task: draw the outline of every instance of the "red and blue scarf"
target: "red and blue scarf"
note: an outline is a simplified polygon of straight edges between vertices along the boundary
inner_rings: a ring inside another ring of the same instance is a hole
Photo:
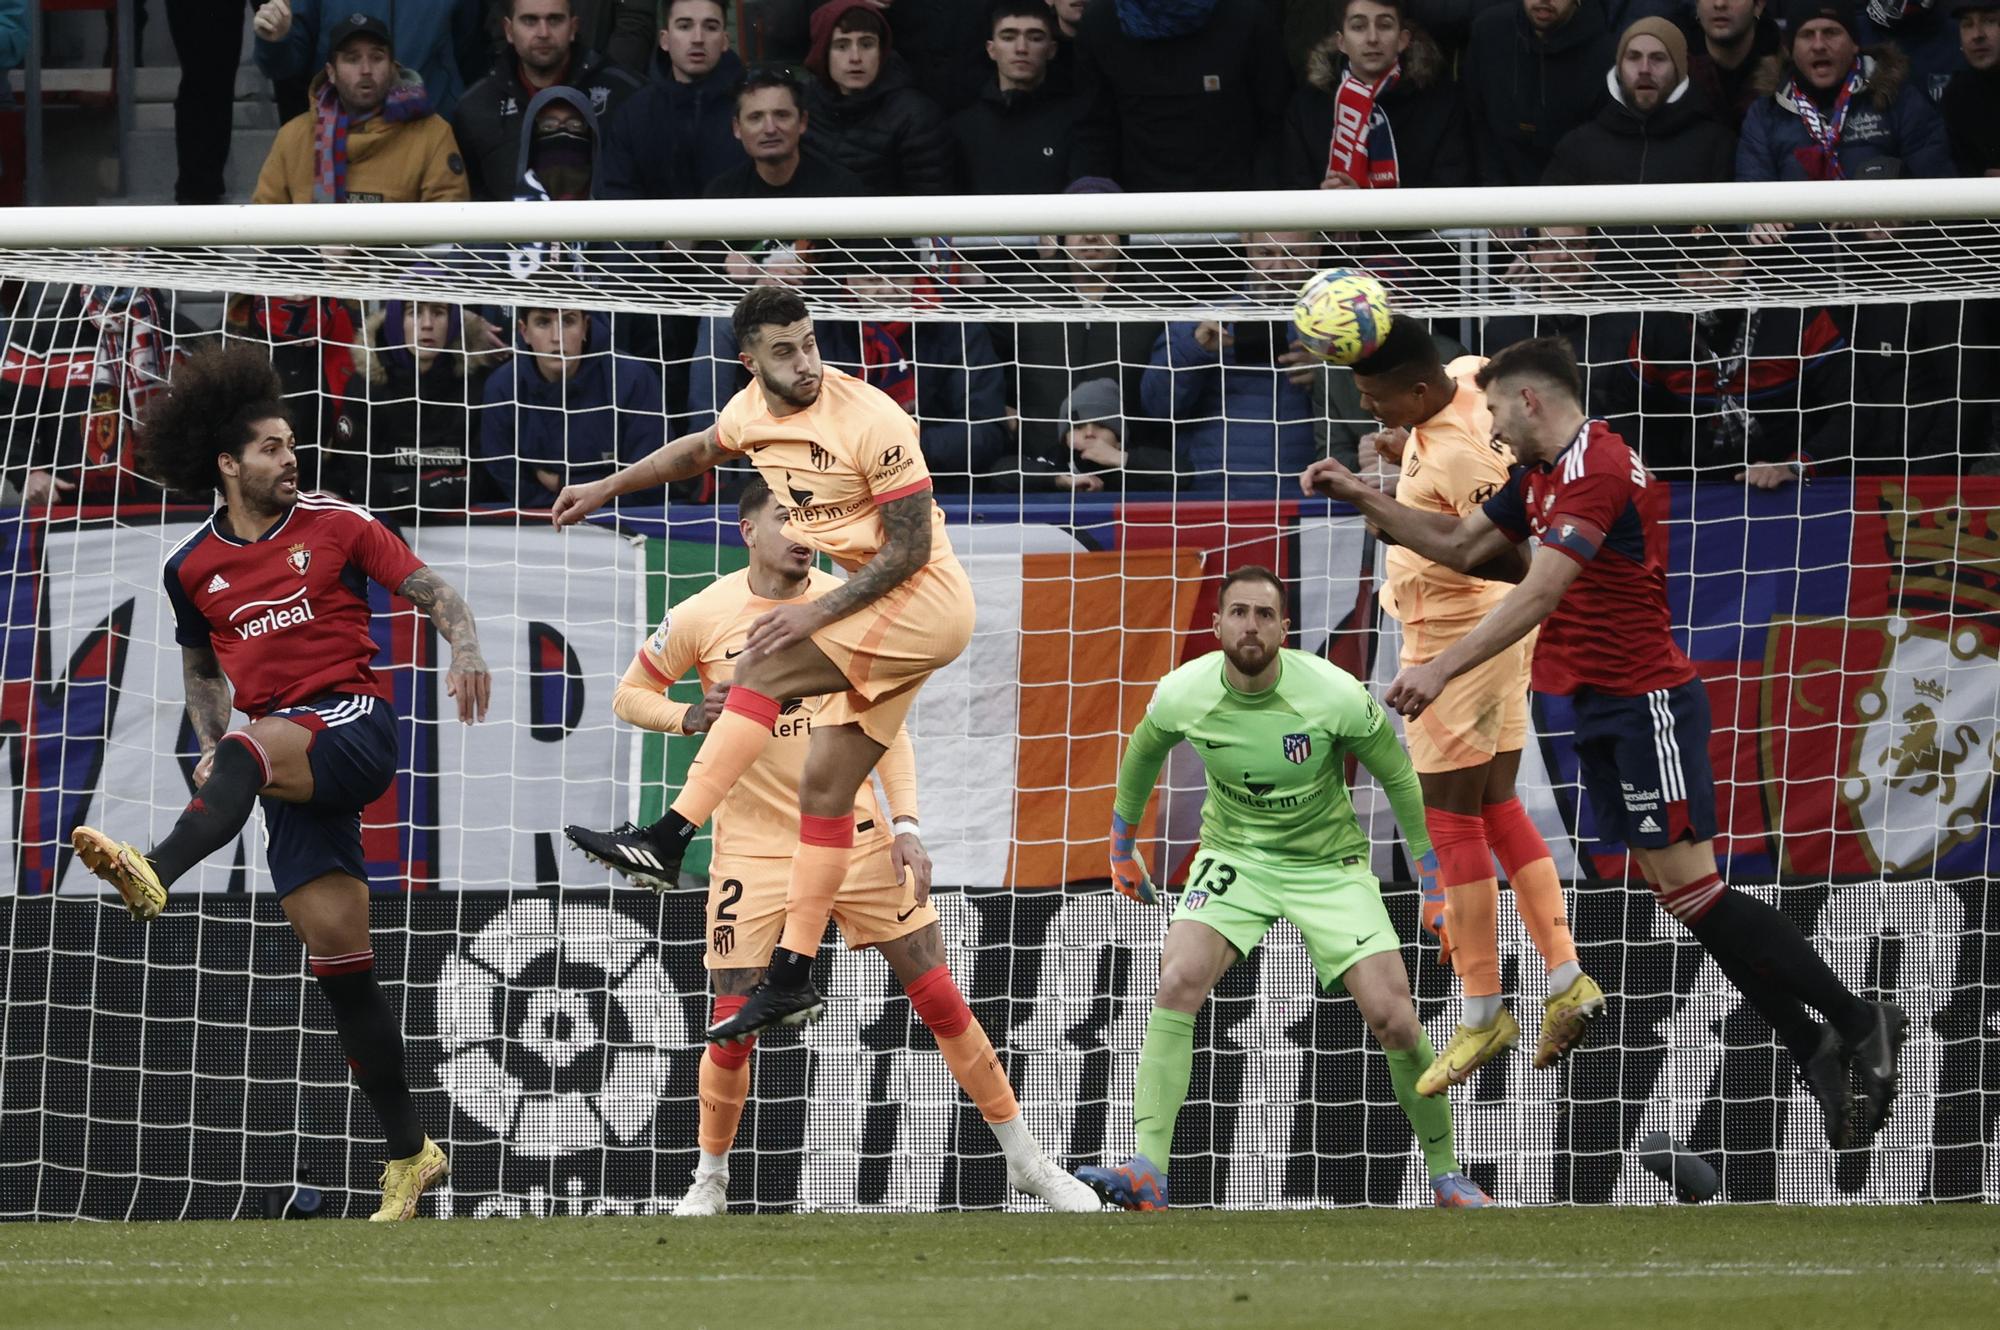
[[[1823,114],[1810,96],[1800,86],[1796,77],[1790,80],[1782,91],[1781,98],[1789,102],[1803,123],[1814,144],[1796,153],[1809,178],[1817,180],[1840,180],[1846,178],[1838,153],[1839,142],[1853,97],[1866,83],[1863,60],[1857,57],[1834,101],[1830,114]]]
[[[313,203],[337,203],[347,201],[348,143],[350,121],[330,80],[321,86],[316,96],[314,140],[316,165],[312,196]],[[428,96],[420,80],[401,74],[376,115],[389,124],[419,119],[431,113]]]
[[[1396,188],[1399,183],[1399,170],[1394,136],[1386,114],[1377,114],[1378,101],[1401,79],[1400,61],[1372,85],[1360,80],[1344,67],[1335,100],[1335,110],[1327,173],[1342,172],[1360,188]]]

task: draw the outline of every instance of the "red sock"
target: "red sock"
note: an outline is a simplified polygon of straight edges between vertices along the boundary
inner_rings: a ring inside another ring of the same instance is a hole
[[[708,1044],[700,1064],[698,1080],[699,1112],[698,1138],[702,1151],[714,1155],[726,1155],[733,1144],[748,1097],[750,1076],[748,1061],[755,1042],[754,1037],[734,1045]],[[720,995],[713,1002],[711,1025],[735,1015],[748,999],[742,995]]]
[[[1467,996],[1496,996],[1501,990],[1497,943],[1498,882],[1493,872],[1484,823],[1479,817],[1426,808],[1425,820],[1439,864],[1439,879],[1446,896],[1446,929],[1452,941],[1452,963]]]

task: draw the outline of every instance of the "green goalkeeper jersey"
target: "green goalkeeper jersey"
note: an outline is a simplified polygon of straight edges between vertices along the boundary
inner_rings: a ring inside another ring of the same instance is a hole
[[[1351,752],[1384,788],[1413,854],[1429,852],[1419,781],[1382,707],[1351,674],[1317,656],[1289,649],[1282,651],[1277,682],[1259,694],[1239,693],[1226,679],[1224,654],[1216,650],[1164,676],[1127,747],[1119,773],[1115,811],[1128,822],[1138,822],[1169,750],[1185,739],[1207,769],[1207,793],[1202,816],[1203,848],[1237,852],[1279,863],[1320,865],[1367,861],[1371,845],[1355,814],[1345,780],[1344,758]]]

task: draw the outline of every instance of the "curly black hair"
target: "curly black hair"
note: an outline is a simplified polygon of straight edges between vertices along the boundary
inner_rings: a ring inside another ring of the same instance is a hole
[[[217,456],[225,451],[239,457],[249,442],[252,423],[290,416],[283,403],[283,385],[265,350],[240,342],[206,347],[190,356],[172,372],[166,392],[154,400],[141,421],[141,465],[175,492],[202,494],[222,488]]]

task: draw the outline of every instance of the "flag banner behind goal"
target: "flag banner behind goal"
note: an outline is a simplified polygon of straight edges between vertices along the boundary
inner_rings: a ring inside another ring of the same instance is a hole
[[[1571,915],[1583,963],[1612,995],[1597,1037],[1556,1072],[1501,1058],[1456,1097],[1459,1158],[1502,1204],[1663,1202],[1668,1192],[1625,1153],[1645,1131],[1666,1129],[1715,1162],[1729,1200],[1803,1203],[2000,1200],[1999,1098],[1986,1049],[2000,1010],[2000,895],[1988,881],[1919,881],[1782,889],[1773,897],[1817,939],[1847,983],[1901,1002],[1913,1018],[1897,1110],[1870,1150],[1834,1157],[1784,1055],[1716,968],[1643,891],[1605,883],[1578,891]],[[378,1127],[348,1078],[328,1016],[273,900],[185,898],[144,931],[83,899],[2,899],[5,1076],[0,1111],[0,1215],[9,1218],[227,1218],[283,1213],[308,1188],[325,1214],[363,1214],[373,1207]],[[424,1199],[424,1214],[464,1217],[660,1213],[680,1195],[693,1163],[698,1036],[706,1011],[700,898],[573,890],[557,893],[423,893],[375,901],[376,965],[402,1018],[420,1111],[453,1158],[451,1182]],[[1310,962],[1288,923],[1230,975],[1199,1019],[1192,1091],[1175,1136],[1175,1204],[1229,1206],[1430,1205],[1430,1190],[1383,1064],[1350,1000],[1314,995]],[[734,1199],[774,1210],[919,1210],[1007,1205],[1004,1164],[878,956],[827,947],[819,964],[830,1013],[818,1027],[763,1037],[731,1185]],[[1032,1130],[1069,1165],[1121,1159],[1130,1151],[1132,1077],[1155,982],[1162,914],[1101,891],[940,894],[951,963],[979,1019],[1004,1052]],[[1421,1015],[1438,1041],[1456,1012],[1434,958],[1408,946]],[[1510,914],[1500,950],[1510,991],[1537,958]],[[1405,938],[1416,935],[1416,898],[1392,891],[1391,912]]]

